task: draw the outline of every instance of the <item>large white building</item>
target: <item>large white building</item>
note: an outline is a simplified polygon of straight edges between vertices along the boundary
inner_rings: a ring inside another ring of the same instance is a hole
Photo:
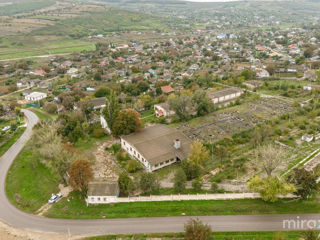
[[[147,171],[151,172],[167,166],[180,161],[187,158],[190,152],[190,148],[191,142],[185,135],[177,130],[166,125],[159,124],[146,128],[138,132],[128,135],[121,137],[121,145],[122,149],[128,153],[131,157],[136,159],[145,167]]]
[[[28,101],[39,101],[47,97],[47,94],[46,93],[38,92],[33,92],[25,96],[25,99]]]
[[[214,104],[230,101],[231,101],[239,97],[243,94],[243,90],[239,88],[233,87],[232,88],[228,88],[221,90],[209,93],[208,94],[209,97]]]

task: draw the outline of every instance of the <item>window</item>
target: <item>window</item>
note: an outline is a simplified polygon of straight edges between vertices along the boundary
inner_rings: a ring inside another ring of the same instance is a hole
[[[136,151],[134,151],[134,155],[136,155]]]
[[[140,154],[138,154],[138,158],[140,159]]]
[[[100,197],[99,196],[98,201],[100,201]]]
[[[169,160],[168,160],[164,163],[169,163]]]
[[[162,161],[160,164],[160,166],[164,164]]]
[[[126,143],[127,142],[123,141],[123,144],[126,145]]]
[[[106,201],[106,198],[104,198],[103,201]]]
[[[132,148],[130,146],[130,151],[132,151]]]
[[[94,197],[93,198],[92,196],[91,201],[94,201]]]
[[[158,167],[159,165],[160,164],[155,164],[155,167]]]

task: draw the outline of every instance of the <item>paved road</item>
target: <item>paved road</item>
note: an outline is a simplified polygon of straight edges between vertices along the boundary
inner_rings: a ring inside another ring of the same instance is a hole
[[[0,160],[0,220],[14,227],[37,232],[62,233],[75,235],[82,234],[114,234],[119,233],[123,234],[132,233],[174,232],[179,232],[183,231],[183,225],[190,217],[185,216],[181,217],[140,218],[122,219],[77,220],[51,219],[41,217],[25,213],[15,208],[8,200],[5,194],[4,188],[5,178],[7,172],[12,162],[32,134],[32,127],[37,123],[38,119],[35,114],[28,110],[23,110],[29,122],[26,131],[22,136],[8,151]],[[283,230],[283,220],[290,219],[297,220],[297,215],[238,215],[236,216],[201,216],[200,219],[212,226],[213,231],[260,231]],[[311,214],[307,215],[301,215],[299,220],[306,219],[320,219],[320,214]]]

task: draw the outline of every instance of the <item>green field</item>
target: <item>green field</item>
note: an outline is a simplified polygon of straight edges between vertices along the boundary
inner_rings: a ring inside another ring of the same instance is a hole
[[[291,201],[293,200],[280,200],[275,203],[268,203],[259,199],[229,200],[224,201],[222,200],[211,201],[207,200],[189,201],[148,202],[122,203],[108,205],[104,205],[86,206],[85,202],[77,193],[73,192],[68,199],[63,199],[52,207],[46,214],[47,217],[58,218],[84,219],[88,218],[123,218],[146,217],[177,216],[187,215],[188,216],[211,215],[227,215],[250,214],[275,214],[298,213],[318,213],[320,210],[320,206],[317,199],[301,200]]]
[[[128,31],[158,30],[163,30],[161,31],[169,30],[168,26],[169,20],[160,17],[144,14],[138,14],[135,12],[111,8],[107,8],[103,11],[89,12],[87,14],[69,19],[61,19],[53,26],[44,27],[39,29],[34,32],[35,35],[56,36],[68,36],[75,39],[79,39],[90,35],[107,34],[111,32]]]
[[[10,16],[16,14],[22,13],[26,13],[43,8],[48,7],[54,4],[56,2],[52,0],[21,0],[23,1],[16,2],[3,6],[1,6],[0,11],[0,16]]]
[[[16,130],[13,136],[14,137],[12,137],[2,145],[0,147],[0,157],[17,141],[24,132],[25,130],[25,128],[20,128]]]
[[[222,232],[212,233],[212,240],[266,240],[283,239],[298,240],[302,235],[303,237],[303,232],[297,232],[299,231],[295,232]],[[183,233],[165,233],[161,234],[154,233],[156,234],[147,234],[117,235],[113,235],[101,236],[85,238],[85,240],[114,240],[118,239],[127,240],[145,240],[154,238],[158,239],[161,238],[167,240],[180,240],[184,239],[183,237]]]
[[[31,142],[29,142],[20,153],[10,168],[7,176],[6,183],[6,192],[9,199],[12,203],[21,209],[27,212],[34,212],[38,210],[43,204],[47,202],[51,195],[51,193],[57,193],[59,189],[58,188],[58,181],[55,175],[42,163],[39,155],[33,151]]]
[[[52,120],[56,118],[58,116],[56,115],[52,115],[42,110],[33,108],[30,108],[30,110],[34,112],[38,117],[39,119],[44,120]]]
[[[6,38],[2,38],[2,41],[0,51],[0,60],[31,57],[46,55],[68,53],[84,51],[91,51],[95,50],[95,44],[91,42],[79,40],[67,40],[47,41],[37,40],[33,38],[26,39],[26,41],[22,43],[23,40],[19,37],[17,37],[15,45],[11,36]]]

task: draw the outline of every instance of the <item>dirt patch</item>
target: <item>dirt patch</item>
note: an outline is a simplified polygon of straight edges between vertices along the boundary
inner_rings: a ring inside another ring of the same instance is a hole
[[[116,160],[115,156],[105,150],[106,147],[111,147],[115,142],[111,140],[108,141],[98,146],[94,153],[93,153],[96,158],[96,159],[95,163],[93,167],[94,175],[94,179],[100,181],[108,180],[112,181],[116,181],[117,180],[120,173],[121,173],[121,169]]]
[[[0,240],[50,240],[65,240],[80,239],[80,237],[78,236],[70,237],[66,235],[62,234],[53,234],[37,233],[31,232],[24,230],[17,229],[0,222]]]

